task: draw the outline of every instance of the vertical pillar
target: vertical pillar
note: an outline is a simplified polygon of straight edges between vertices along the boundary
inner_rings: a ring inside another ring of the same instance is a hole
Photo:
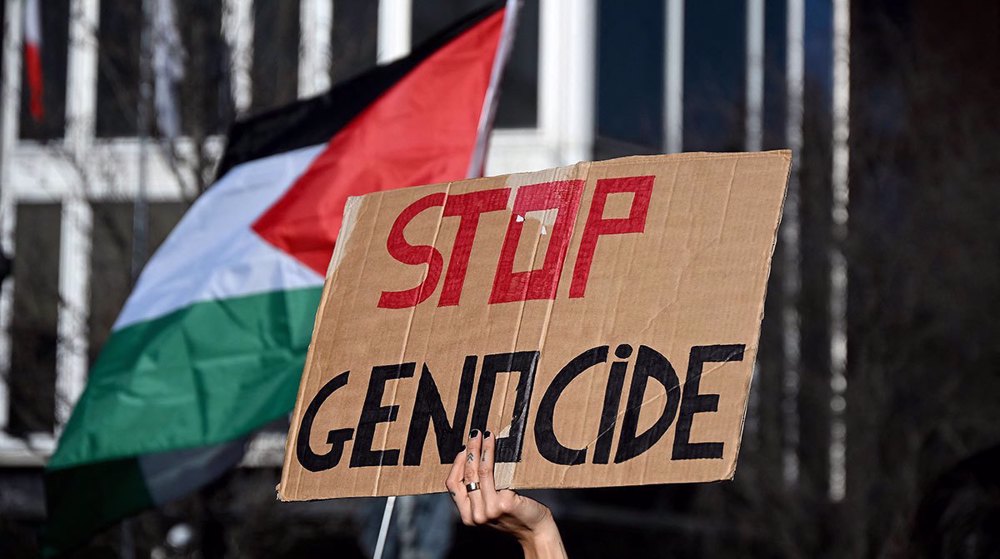
[[[223,9],[222,26],[223,35],[230,49],[230,71],[231,93],[237,115],[243,114],[250,108],[252,101],[252,86],[251,71],[253,60],[253,45],[254,29],[253,0],[224,0]]]
[[[88,345],[87,330],[89,310],[89,287],[92,215],[89,201],[83,196],[74,196],[63,199],[61,214],[60,264],[59,287],[60,300],[58,318],[58,339],[56,351],[56,406],[55,415],[57,433],[68,420],[73,407],[83,391],[86,381],[88,365]]]
[[[745,101],[746,105],[745,126],[745,150],[750,151],[758,151],[762,149],[763,125],[764,71],[764,27],[765,21],[764,0],[747,0],[746,11],[746,80]]]
[[[4,80],[0,94],[0,161],[0,239],[4,249],[10,251],[13,247],[13,237],[15,221],[15,197],[9,185],[11,153],[18,134],[21,70],[22,16],[23,0],[4,0],[6,17],[3,39],[2,59]],[[11,359],[10,324],[11,325],[14,282],[12,278],[7,280],[0,296],[0,445],[9,419],[9,394],[7,382]]]
[[[832,242],[830,256],[830,379],[832,395],[830,405],[832,419],[831,426],[829,496],[832,501],[841,502],[846,494],[846,424],[845,419],[847,379],[846,373],[848,345],[847,336],[847,304],[848,274],[844,248],[848,233],[849,204],[850,60],[850,0],[833,0],[833,15],[832,170]]]
[[[787,0],[787,44],[786,77],[787,98],[786,141],[793,154],[792,164],[780,232],[783,254],[782,286],[783,296],[782,322],[783,326],[783,392],[782,399],[783,445],[782,453],[783,477],[788,485],[796,485],[799,475],[799,425],[798,398],[800,381],[801,337],[799,302],[801,287],[800,230],[800,189],[799,172],[803,138],[804,68],[804,37],[805,9],[804,0]]]
[[[379,64],[386,64],[409,54],[411,46],[411,14],[412,0],[379,0],[377,60]]]
[[[85,385],[88,365],[88,342],[87,329],[89,309],[89,288],[92,214],[88,198],[88,186],[86,176],[77,176],[72,179],[80,184],[63,199],[61,214],[58,337],[56,360],[56,428],[58,432],[66,422]],[[67,152],[75,159],[80,160],[87,157],[95,136],[98,47],[95,34],[99,24],[99,0],[73,0],[70,9],[70,33],[67,74],[67,127],[64,141]]]
[[[591,159],[594,129],[594,115],[596,8],[595,0],[541,0],[540,8],[539,67],[539,123],[546,141],[555,147],[555,158],[558,166]]]
[[[664,151],[668,153],[680,153],[683,149],[683,107],[684,63],[684,0],[665,0],[665,21],[664,92],[664,120],[663,125]]]
[[[746,0],[746,78],[745,103],[746,105],[744,150],[749,151],[761,151],[763,142],[764,54],[764,0]],[[760,397],[759,378],[760,368],[758,359],[753,368],[753,377],[747,412],[745,441],[752,448],[758,441]]]
[[[332,25],[334,14],[334,8],[332,0],[300,0],[300,38],[298,83],[298,94],[300,98],[312,96],[327,90],[330,86],[330,54]]]

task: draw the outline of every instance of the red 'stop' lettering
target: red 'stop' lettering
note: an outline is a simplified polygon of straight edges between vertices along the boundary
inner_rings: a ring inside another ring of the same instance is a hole
[[[570,298],[579,298],[584,296],[598,238],[602,235],[630,233],[639,233],[644,230],[654,179],[652,175],[598,180],[593,199],[583,233],[574,269],[570,292]],[[603,218],[604,208],[609,194],[630,192],[634,194],[628,218]]]
[[[503,188],[450,196],[447,199],[444,209],[444,216],[461,216],[460,222],[450,260],[438,306],[458,306],[479,221],[480,214],[504,209],[510,196],[510,188]]]
[[[412,307],[426,300],[433,292],[439,280],[443,266],[443,257],[437,249],[430,245],[411,245],[405,240],[404,229],[412,219],[428,208],[443,205],[446,197],[445,193],[436,193],[424,197],[416,201],[401,212],[392,225],[386,244],[389,254],[402,263],[414,265],[428,264],[428,272],[424,281],[416,287],[401,291],[382,291],[377,307],[395,309]]]
[[[489,304],[527,300],[554,299],[578,208],[580,195],[584,184],[584,180],[566,180],[522,186],[518,189],[513,210],[500,255]],[[556,209],[557,213],[542,268],[528,271],[513,272],[513,263],[523,226],[523,216],[526,212]]]

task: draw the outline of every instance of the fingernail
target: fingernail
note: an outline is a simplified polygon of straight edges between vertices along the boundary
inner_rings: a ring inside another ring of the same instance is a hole
[[[479,430],[477,429],[473,429],[470,433],[470,439],[474,439],[478,437],[479,433]]]
[[[491,436],[491,432],[487,430],[484,434],[484,438],[490,438]]]

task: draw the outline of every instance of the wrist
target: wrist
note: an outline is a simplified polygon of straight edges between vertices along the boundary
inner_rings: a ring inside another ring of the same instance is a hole
[[[525,559],[540,559],[565,558],[566,555],[558,528],[550,514],[545,521],[530,531],[517,537],[518,541],[522,548]]]

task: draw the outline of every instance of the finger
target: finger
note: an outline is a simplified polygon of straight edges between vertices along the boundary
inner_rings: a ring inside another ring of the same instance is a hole
[[[462,480],[464,476],[465,460],[465,448],[463,447],[456,456],[446,479],[446,486],[452,497],[456,497],[464,493],[465,489]]]
[[[457,508],[464,525],[473,525],[473,520],[471,506],[470,502],[466,494],[466,490],[462,481],[465,467],[466,453],[464,447],[456,456],[446,482],[446,486]]]
[[[470,434],[465,461],[465,484],[480,483],[479,471],[482,437],[479,431],[474,429]],[[469,501],[472,508],[472,516],[474,521],[478,524],[484,524],[487,520],[486,512],[481,489],[473,491],[467,491]]]
[[[495,437],[488,431],[484,431],[482,439],[482,447],[478,471],[482,495],[487,515],[490,519],[495,519],[500,515],[499,504],[499,499],[495,488],[494,471],[495,443]]]

